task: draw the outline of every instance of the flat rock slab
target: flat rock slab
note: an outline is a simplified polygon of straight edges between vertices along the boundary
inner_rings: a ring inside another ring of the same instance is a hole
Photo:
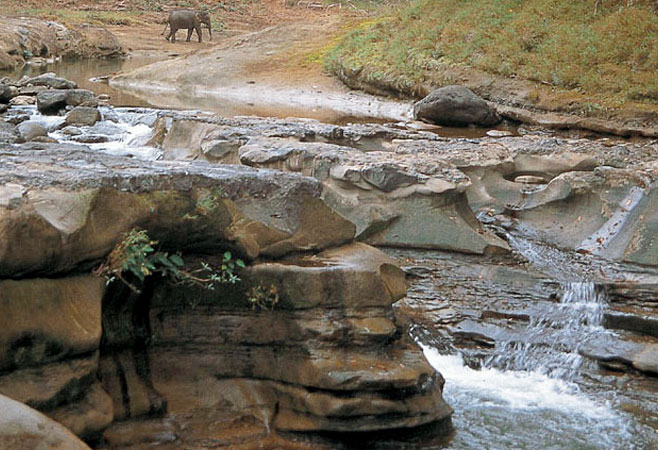
[[[12,277],[38,273],[47,274],[68,271],[85,262],[96,261],[108,254],[121,234],[137,226],[147,229],[162,245],[183,250],[187,248],[226,248],[228,243],[249,259],[260,255],[279,256],[292,251],[317,250],[341,244],[353,240],[355,229],[352,224],[328,208],[320,198],[321,186],[316,180],[298,175],[238,166],[217,166],[192,162],[150,162],[110,156],[77,146],[33,144],[6,148],[0,168],[0,197],[7,206],[0,208],[0,277]]]

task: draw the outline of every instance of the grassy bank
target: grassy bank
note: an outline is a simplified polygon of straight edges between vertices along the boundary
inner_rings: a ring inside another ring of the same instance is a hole
[[[658,103],[658,2],[651,0],[604,0],[595,8],[595,0],[417,0],[398,4],[385,9],[379,19],[367,21],[351,32],[335,47],[325,55],[325,67],[331,71],[351,74],[366,83],[385,84],[405,93],[418,92],[421,85],[439,86],[460,81],[452,78],[455,69],[473,69],[511,79],[528,80],[556,91],[568,91],[581,102],[587,102],[589,108],[618,108],[630,102],[653,109]],[[528,101],[532,102],[537,94],[530,93]]]

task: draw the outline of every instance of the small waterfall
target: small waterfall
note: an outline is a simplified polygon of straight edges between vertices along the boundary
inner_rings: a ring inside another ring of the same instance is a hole
[[[526,258],[534,267],[559,281],[562,288],[560,299],[555,308],[539,316],[532,316],[526,330],[507,341],[498,344],[496,350],[484,363],[485,367],[496,367],[504,370],[529,371],[569,381],[573,380],[584,360],[578,351],[580,344],[596,333],[606,332],[602,326],[603,316],[607,301],[605,292],[596,286],[578,266],[571,264],[567,255],[557,249],[509,234],[508,239],[513,248]]]
[[[592,335],[603,331],[602,321],[606,300],[606,295],[591,282],[564,282],[560,302],[550,314],[538,317],[532,317],[525,332],[514,339],[498,345],[494,354],[485,361],[485,366],[508,370],[537,372],[551,377],[572,381],[582,363],[582,357],[578,352],[579,345]]]

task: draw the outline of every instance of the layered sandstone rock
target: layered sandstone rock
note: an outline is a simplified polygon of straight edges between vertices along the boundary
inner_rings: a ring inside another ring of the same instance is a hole
[[[364,244],[353,244],[306,257],[256,264],[246,271],[239,286],[222,288],[214,292],[162,284],[155,286],[148,313],[149,345],[144,351],[144,361],[148,361],[148,370],[131,369],[131,360],[120,356],[123,373],[137,373],[137,379],[128,375],[129,409],[136,412],[149,389],[166,399],[169,414],[173,419],[186,413],[198,418],[214,408],[233,410],[279,430],[353,432],[418,426],[450,417],[451,409],[441,398],[443,380],[426,362],[419,348],[402,335],[395,323],[391,305],[406,293],[406,285],[402,271],[384,254]],[[278,295],[278,303],[271,309],[252,308],[250,289],[258,286]],[[178,439],[188,444],[214,437],[212,429],[193,434],[179,431]],[[115,385],[116,366],[111,364],[102,372],[106,386]],[[119,410],[126,394],[114,389],[113,399]],[[148,400],[141,410],[149,411]]]
[[[96,439],[111,422],[164,416],[178,431],[157,435],[181,444],[212,438],[213,422],[226,428],[241,416],[270,430],[347,432],[414,427],[448,418],[452,410],[441,398],[442,378],[427,364],[421,352],[397,327],[391,305],[407,292],[403,272],[381,252],[363,244],[352,244],[356,227],[327,206],[321,198],[321,182],[300,175],[246,167],[184,162],[150,162],[110,156],[67,145],[28,144],[6,147],[0,172],[0,372],[0,392],[42,411],[85,438]],[[253,263],[240,275],[244,281],[212,291],[171,284],[151,277],[136,294],[118,281],[106,286],[104,279],[91,275],[73,275],[90,271],[112,250],[122,233],[140,226],[165,249],[182,252],[191,268],[200,261],[212,262],[227,249]],[[147,438],[122,439],[110,428],[103,442],[136,445]],[[263,309],[265,297],[274,295],[278,301],[273,310]],[[259,439],[260,433],[239,439]]]

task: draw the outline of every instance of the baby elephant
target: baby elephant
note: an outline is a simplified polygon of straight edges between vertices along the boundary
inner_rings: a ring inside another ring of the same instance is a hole
[[[188,31],[186,42],[189,42],[193,31],[196,30],[199,42],[202,43],[202,35],[201,24],[205,24],[208,28],[211,41],[212,40],[211,21],[208,12],[204,11],[180,10],[176,10],[171,12],[162,34],[166,33],[167,25],[171,28],[169,34],[165,39],[175,43],[175,34],[180,29],[187,29]]]

